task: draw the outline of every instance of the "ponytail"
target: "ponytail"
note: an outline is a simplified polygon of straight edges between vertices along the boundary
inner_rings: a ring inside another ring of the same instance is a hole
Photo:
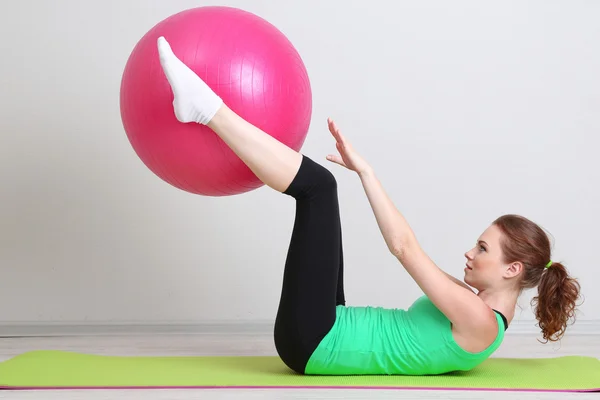
[[[580,290],[580,285],[577,280],[569,276],[567,270],[563,264],[555,262],[547,265],[542,275],[538,288],[538,295],[532,299],[531,303],[535,315],[541,329],[543,337],[546,341],[558,341],[564,334],[570,319],[575,323],[575,316],[576,302],[579,296]]]

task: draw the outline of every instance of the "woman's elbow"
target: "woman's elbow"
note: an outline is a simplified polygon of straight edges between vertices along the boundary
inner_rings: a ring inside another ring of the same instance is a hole
[[[402,255],[403,251],[402,247],[399,245],[394,245],[389,247],[389,249],[391,253],[395,258],[400,259]]]
[[[412,236],[406,236],[408,237],[401,238],[390,243],[389,248],[390,251],[397,259],[402,260],[406,255],[406,254],[410,253],[411,249],[415,249],[417,245],[416,239]]]

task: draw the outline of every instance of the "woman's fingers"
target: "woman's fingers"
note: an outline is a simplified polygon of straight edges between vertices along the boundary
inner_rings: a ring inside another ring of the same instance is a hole
[[[330,131],[334,137],[336,141],[335,145],[340,155],[328,155],[326,158],[330,161],[340,165],[346,168],[349,168],[345,163],[343,158],[346,154],[349,149],[349,146],[346,142],[343,136],[340,132],[335,123],[331,118],[328,118],[328,126]]]
[[[328,160],[335,163],[345,167],[347,167],[341,157],[334,155],[329,155],[327,156],[327,160]]]
[[[351,146],[344,136],[340,131],[335,124],[335,122],[332,122],[333,126],[333,132],[337,142],[344,148],[348,148]]]
[[[344,141],[344,140],[334,121],[329,118],[328,117],[328,121],[329,129],[332,134],[336,140],[337,141],[341,143],[345,142]]]
[[[335,127],[333,122],[329,117],[328,120],[328,126],[329,130],[332,134],[337,140],[336,134]]]

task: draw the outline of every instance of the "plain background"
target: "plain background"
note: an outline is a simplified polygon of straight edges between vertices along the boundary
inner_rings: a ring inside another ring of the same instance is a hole
[[[207,5],[228,5],[254,12],[277,26],[297,47],[309,72],[314,98],[312,122],[303,152],[328,166],[338,179],[344,236],[346,296],[349,304],[406,308],[421,292],[386,247],[356,175],[324,160],[336,147],[325,125],[331,115],[361,154],[373,165],[384,187],[411,224],[427,253],[446,271],[462,279],[465,253],[494,218],[506,213],[518,213],[535,220],[552,234],[555,261],[563,261],[580,281],[585,299],[577,318],[586,323],[600,320],[597,226],[600,222],[600,162],[598,158],[600,123],[600,3],[592,1],[340,1],[202,1],[180,0],[40,1],[22,0],[0,3],[1,60],[0,79],[0,324],[39,323],[120,324],[273,321],[278,306],[284,262],[294,217],[294,201],[265,187],[240,196],[213,198],[194,195],[175,189],[152,174],[136,156],[123,130],[119,110],[119,85],[125,63],[136,42],[157,22],[184,9]],[[528,303],[535,291],[524,293],[515,319],[533,327],[535,322]]]

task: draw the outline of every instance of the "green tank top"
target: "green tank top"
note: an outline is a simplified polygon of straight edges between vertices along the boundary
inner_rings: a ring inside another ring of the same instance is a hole
[[[502,317],[497,312],[498,334],[494,342],[482,352],[472,353],[461,348],[455,341],[452,334],[450,321],[430,300],[427,296],[422,296],[413,303],[408,310],[376,307],[356,307],[336,306],[336,320],[332,328],[322,340],[311,356],[305,368],[305,373],[309,375],[425,375],[441,374],[457,370],[467,371],[477,366],[490,356],[502,343],[505,329]]]

